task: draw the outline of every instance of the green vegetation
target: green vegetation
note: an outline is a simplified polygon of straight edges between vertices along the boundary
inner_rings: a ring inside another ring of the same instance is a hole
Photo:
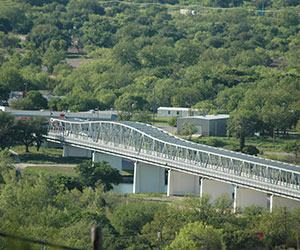
[[[43,109],[47,108],[47,99],[44,98],[40,92],[36,91],[29,91],[24,98],[15,100],[11,104],[12,108],[18,109],[31,110],[36,110]]]
[[[8,172],[14,168],[12,160],[9,157],[9,152],[7,151],[0,151],[0,185],[4,183],[4,177]]]
[[[169,120],[168,121],[168,125],[174,127],[178,126],[177,125],[177,117],[173,117]]]
[[[76,171],[79,175],[79,180],[82,186],[85,187],[89,187],[94,188],[100,184],[103,186],[104,191],[108,191],[112,189],[113,188],[112,184],[117,185],[121,182],[122,178],[122,177],[118,170],[113,168],[106,162],[97,162],[85,161],[76,166]]]
[[[18,0],[9,1],[1,0],[0,23],[0,96],[2,104],[6,102],[9,92],[27,90],[27,95],[24,99],[13,102],[14,107],[39,109],[46,107],[47,103],[36,90],[47,90],[57,96],[48,102],[48,107],[54,110],[71,110],[78,111],[94,109],[100,110],[113,108],[122,111],[121,119],[128,119],[150,123],[152,114],[161,106],[178,106],[199,108],[205,113],[227,113],[231,114],[230,133],[240,139],[239,151],[248,151],[243,149],[247,144],[246,138],[255,132],[275,138],[282,134],[286,135],[299,124],[300,74],[299,56],[300,50],[300,18],[298,14],[300,10],[299,1],[270,1],[162,0],[150,5],[143,4],[144,1],[133,1],[128,3],[91,0],[56,0],[40,1]],[[83,59],[87,61],[75,69],[67,63],[72,58]]]
[[[255,154],[255,145],[263,156],[284,160],[295,163],[299,162],[299,137],[292,138],[294,131],[300,132],[300,34],[300,4],[298,0],[251,1],[247,0],[159,0],[152,4],[144,4],[147,0],[136,0],[125,2],[86,0],[0,0],[0,104],[7,104],[10,91],[25,91],[25,98],[12,103],[13,107],[38,109],[47,107],[56,110],[80,111],[94,109],[117,109],[121,111],[121,119],[150,122],[152,114],[161,106],[175,106],[199,108],[205,113],[227,113],[231,115],[230,134],[237,138],[200,138],[195,140],[209,144]],[[56,174],[48,169],[30,168],[18,177],[5,153],[0,155],[0,230],[77,247],[89,248],[89,232],[92,224],[102,224],[104,239],[104,249],[173,249],[180,245],[185,249],[202,248],[204,239],[213,248],[220,248],[224,243],[227,249],[273,249],[299,246],[300,211],[278,210],[271,214],[261,209],[249,208],[244,214],[236,216],[231,213],[229,202],[223,199],[212,205],[208,200],[190,199],[170,204],[158,204],[120,196],[107,192],[119,177],[105,165],[85,168],[91,172],[79,171],[77,176],[62,169]],[[61,150],[40,148],[45,127],[40,120],[16,120],[0,111],[0,146],[2,150],[21,144],[25,149],[19,154],[22,161],[40,163],[63,163],[72,161],[61,157]],[[47,102],[40,94],[40,90],[50,91],[56,97]],[[68,63],[73,58],[86,61],[81,66],[71,67]],[[174,121],[156,118],[154,122],[174,125]],[[0,249],[7,249],[7,242],[0,238]],[[203,227],[216,236],[211,240]],[[202,239],[189,238],[190,235],[201,235]],[[262,138],[253,137],[255,132],[259,132]],[[264,238],[256,236],[263,231]],[[112,174],[113,180],[104,174]],[[31,147],[36,146],[38,153]],[[187,129],[190,136],[192,129]]]
[[[221,249],[219,250],[225,249],[224,242],[223,244],[222,236],[221,232],[215,229],[214,227],[206,225],[200,222],[194,222],[186,225],[181,229],[179,233],[166,250],[186,249],[190,250],[205,249]]]
[[[16,152],[23,163],[46,164],[56,163],[59,164],[76,164],[81,162],[85,159],[77,157],[62,157],[62,149],[58,148],[55,148],[41,147],[39,151],[38,151],[33,147],[29,147],[29,152],[26,153],[24,147],[20,146],[15,146],[11,149]]]
[[[35,144],[38,152],[43,141],[43,135],[47,133],[47,128],[45,119],[40,118],[26,119],[27,120],[21,119],[16,119],[8,113],[0,112],[0,139],[1,137],[0,146],[1,149],[9,148],[14,145],[21,144],[25,146],[26,153],[29,153],[29,147]]]
[[[248,145],[246,148],[250,146],[256,147],[259,151],[258,155],[262,157],[271,159],[278,160],[299,165],[300,161],[298,156],[296,156],[295,151],[296,149],[296,153],[298,149],[297,144],[298,146],[299,137],[298,135],[291,135],[290,138],[278,137],[274,139],[270,137],[250,137],[247,139]],[[200,137],[196,138],[192,138],[193,141],[204,144],[217,147],[221,147],[230,150],[239,150],[239,139],[232,137]]]
[[[104,191],[103,180],[98,181],[95,186],[92,182],[93,188],[85,187],[78,183],[80,179],[84,181],[84,175],[74,175],[74,168],[70,168],[72,172],[63,168],[60,173],[49,173],[46,167],[40,170],[29,168],[17,176],[8,155],[4,153],[0,155],[0,172],[2,179],[0,186],[0,231],[22,236],[50,241],[54,243],[87,249],[90,247],[90,229],[92,225],[101,225],[103,236],[103,249],[110,249],[199,249],[206,248],[218,250],[224,248],[231,250],[253,249],[295,248],[299,242],[298,234],[300,222],[300,210],[275,209],[273,213],[258,207],[249,207],[241,214],[232,214],[232,201],[222,196],[212,204],[208,197],[198,198],[192,197],[188,198],[172,199],[166,197],[142,194],[126,196]],[[11,242],[0,236],[0,249],[15,249],[17,241]],[[99,166],[89,165],[95,174],[98,168],[104,164],[100,162]],[[158,202],[153,199],[159,199],[166,202]],[[21,242],[19,248],[26,247]],[[28,248],[35,249],[31,244]]]
[[[184,123],[181,131],[181,135],[188,136],[189,136],[189,139],[191,139],[191,136],[198,131],[197,130],[197,129],[195,125],[191,123],[187,123],[189,122],[185,123]]]
[[[26,167],[24,171],[24,174],[33,175],[37,175],[54,176],[58,176],[56,175],[62,176],[73,177],[77,177],[78,175],[75,169],[75,167],[69,166],[64,167],[62,166],[28,166],[30,167]]]

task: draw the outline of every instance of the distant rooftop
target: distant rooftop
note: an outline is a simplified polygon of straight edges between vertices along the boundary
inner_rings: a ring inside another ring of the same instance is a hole
[[[199,119],[212,120],[225,119],[229,119],[230,116],[227,114],[217,114],[219,115],[214,115],[198,116],[191,116],[183,117],[183,119],[186,118]]]
[[[171,110],[178,111],[182,111],[197,110],[195,109],[189,108],[177,107],[159,107],[158,110]]]
[[[93,110],[85,112],[71,112],[43,110],[15,110],[8,107],[0,106],[0,111],[7,112],[8,112],[17,117],[37,117],[56,118],[60,118],[64,117],[66,119],[80,119],[99,120],[116,120],[118,115],[118,112],[113,110],[95,111]]]

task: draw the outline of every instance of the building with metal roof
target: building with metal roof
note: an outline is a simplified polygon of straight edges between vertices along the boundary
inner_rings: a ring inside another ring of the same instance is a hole
[[[196,134],[198,134],[202,136],[226,136],[227,132],[227,124],[229,117],[229,115],[225,114],[219,114],[217,115],[196,116],[180,117],[177,120],[177,133],[181,133],[184,129],[187,124],[191,124],[195,127],[196,131],[195,135]]]

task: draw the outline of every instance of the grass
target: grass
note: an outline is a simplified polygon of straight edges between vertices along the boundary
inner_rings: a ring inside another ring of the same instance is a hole
[[[140,193],[136,194],[126,194],[125,196],[129,198],[140,199],[158,198],[161,198],[166,196],[166,194],[164,193]]]
[[[281,161],[288,163],[290,163],[296,165],[300,165],[300,159],[295,157],[294,155],[288,154],[279,154],[268,152],[267,152],[263,154],[263,157],[266,158],[274,160]]]
[[[78,176],[78,175],[75,170],[75,167],[69,166],[64,167],[48,166],[31,166],[24,169],[24,173],[27,174],[33,175],[38,174],[44,174],[48,176],[52,176],[61,175],[65,176],[74,177]]]
[[[252,145],[257,147],[260,151],[281,152],[286,152],[285,149],[286,143],[294,141],[298,139],[294,138],[275,138],[275,140],[269,137],[268,138],[260,137],[253,137],[249,138],[246,138],[246,145]],[[239,146],[239,139],[238,139],[234,137],[200,137],[196,138],[193,138],[193,141],[213,146],[219,146],[215,144],[219,144],[222,147],[230,149],[238,148]]]
[[[27,167],[23,170],[25,174],[31,174],[29,175],[38,174],[44,174],[50,176],[60,175],[73,177],[77,177],[78,175],[78,173],[76,171],[74,166],[54,166],[56,165],[50,166],[40,166],[36,165],[38,166],[31,166]],[[121,175],[125,177],[130,177],[133,175],[125,171],[120,171]]]
[[[168,125],[168,123],[171,119],[172,121],[172,117],[158,117],[156,116],[153,120],[152,118],[152,123],[155,125]]]
[[[17,152],[22,163],[30,163],[41,164],[41,163],[45,164],[45,163],[49,164],[53,163],[62,164],[76,164],[80,163],[85,159],[77,157],[62,157],[62,154],[63,150],[59,148],[55,148],[41,147],[39,151],[38,150],[37,152],[35,147],[30,147],[29,150],[31,152],[27,153],[25,151],[25,147],[23,146],[16,146],[11,149],[16,152]]]
[[[300,135],[293,135],[288,138],[278,137],[274,139],[270,137],[256,137],[246,138],[246,145],[251,145],[255,146],[259,149],[260,153],[260,157],[268,158],[269,159],[281,161],[294,164],[300,164],[300,160],[295,158],[293,154],[286,151],[286,145],[287,143],[296,141],[300,139]],[[232,137],[200,137],[196,138],[192,138],[193,142],[202,143],[207,145],[219,147],[231,150],[235,150],[239,149],[239,139]]]

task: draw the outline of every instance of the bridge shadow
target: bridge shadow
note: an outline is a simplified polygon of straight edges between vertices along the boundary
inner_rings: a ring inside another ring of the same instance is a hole
[[[19,155],[19,157],[21,162],[24,163],[48,163],[67,164],[78,164],[85,160],[86,160],[86,158],[76,157],[65,157],[53,155],[37,154],[27,153],[23,153],[25,154]]]

